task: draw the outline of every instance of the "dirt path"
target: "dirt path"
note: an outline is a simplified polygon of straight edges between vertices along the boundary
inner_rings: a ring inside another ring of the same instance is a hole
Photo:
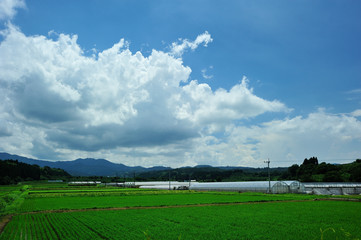
[[[4,216],[2,219],[1,217],[0,226],[0,234],[1,234],[6,225],[10,222],[13,216],[14,215],[8,215]]]

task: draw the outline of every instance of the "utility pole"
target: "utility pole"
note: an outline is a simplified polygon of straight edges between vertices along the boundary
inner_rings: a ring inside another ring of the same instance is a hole
[[[169,190],[171,190],[171,186],[170,173],[170,169],[169,171]]]
[[[134,187],[135,189],[136,180],[135,176],[136,178],[136,174],[134,170],[134,172],[133,175],[134,173],[133,179],[134,177],[133,181],[134,179]]]
[[[271,185],[270,180],[271,182],[270,173],[270,169],[269,164],[270,166],[270,162],[269,157],[267,161],[265,161],[263,162],[268,164],[268,174],[269,184],[268,193],[271,193]]]

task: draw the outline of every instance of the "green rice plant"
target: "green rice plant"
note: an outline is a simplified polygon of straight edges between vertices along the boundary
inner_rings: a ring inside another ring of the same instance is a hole
[[[325,201],[308,201],[304,202],[273,202],[238,205],[223,205],[190,207],[141,209],[89,211],[50,213],[24,214],[15,216],[0,236],[0,240],[7,239],[29,239],[30,233],[37,239],[110,239],[189,239],[193,240],[202,239],[212,240],[217,239],[290,239],[294,240],[301,239],[359,239],[361,235],[361,204],[357,202]],[[33,225],[25,217],[33,216]]]
[[[272,201],[306,200],[311,196],[305,195],[288,194],[286,195],[255,194],[255,195],[240,193],[226,194],[222,194],[211,192],[197,192],[193,193],[173,191],[171,192],[166,192],[151,194],[143,192],[145,194],[117,195],[74,196],[50,197],[28,197],[23,204],[20,209],[21,212],[25,212],[49,210],[70,209],[108,208],[134,207],[145,206],[165,206],[184,205],[226,203],[259,202]]]
[[[335,228],[330,227],[325,229],[320,228],[320,240],[335,239],[339,240],[337,239],[354,240],[360,240],[360,238],[356,238],[350,233],[346,231],[344,230],[346,229],[341,228],[338,230],[333,229]]]

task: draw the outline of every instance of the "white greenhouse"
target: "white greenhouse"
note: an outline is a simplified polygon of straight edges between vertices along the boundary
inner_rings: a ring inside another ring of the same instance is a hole
[[[303,183],[305,187],[306,192],[309,193],[319,195],[354,195],[361,194],[361,183],[339,182],[310,182],[306,183]]]
[[[190,190],[209,191],[228,191],[249,192],[261,192],[265,193],[269,192],[269,181],[252,181],[250,182],[216,182],[194,183],[190,185]],[[297,181],[270,181],[270,193],[304,193],[305,191],[303,184]]]
[[[172,190],[185,189],[189,188],[190,183],[188,182],[169,181],[156,181],[152,182],[128,182],[125,184],[134,185],[143,189],[161,189],[165,190],[168,189]]]

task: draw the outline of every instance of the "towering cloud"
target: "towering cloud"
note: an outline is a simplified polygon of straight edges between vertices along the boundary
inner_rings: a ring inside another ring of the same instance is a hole
[[[91,56],[87,56],[77,42],[77,35],[60,34],[54,39],[39,35],[35,36],[27,36],[9,22],[1,32],[3,39],[0,43],[0,150],[18,154],[51,159],[68,159],[91,156],[119,160],[127,164],[148,166],[161,164],[175,166],[201,164],[228,165],[258,165],[255,161],[271,155],[278,158],[296,159],[299,155],[304,156],[310,148],[313,155],[318,155],[314,146],[320,142],[321,153],[328,152],[336,154],[340,145],[351,151],[360,140],[360,132],[359,109],[348,115],[333,116],[321,111],[311,114],[307,118],[297,117],[245,125],[241,123],[267,113],[272,112],[289,114],[291,110],[283,103],[277,100],[267,100],[255,95],[246,77],[230,89],[213,89],[207,84],[191,79],[191,68],[184,65],[181,56],[188,49],[194,50],[201,45],[205,46],[213,41],[208,31],[198,36],[194,41],[183,40],[178,44],[174,42],[169,52],[154,50],[146,57],[140,52],[131,52],[128,47],[129,44],[122,39],[111,47]]]
[[[183,65],[182,59],[174,57],[174,53],[180,54],[187,48],[195,49],[201,44],[208,44],[212,39],[207,32],[199,36],[192,43],[185,39],[180,46],[174,44],[170,53],[154,50],[147,58],[140,52],[132,53],[122,39],[112,47],[91,57],[85,56],[77,41],[77,35],[60,34],[55,41],[44,36],[26,36],[15,26],[8,24],[8,28],[2,31],[4,38],[0,45],[0,91],[5,100],[1,105],[2,136],[1,141],[10,149],[15,149],[19,138],[29,139],[23,150],[37,156],[38,151],[61,152],[69,149],[81,151],[98,151],[104,149],[126,148],[183,144],[185,140],[198,138],[205,129],[209,130],[210,126],[223,127],[235,120],[244,118],[253,117],[268,111],[287,111],[285,105],[277,101],[268,101],[254,95],[248,87],[246,77],[241,84],[235,86],[229,91],[221,89],[214,91],[206,84],[199,84],[196,80],[189,81],[191,69]]]

